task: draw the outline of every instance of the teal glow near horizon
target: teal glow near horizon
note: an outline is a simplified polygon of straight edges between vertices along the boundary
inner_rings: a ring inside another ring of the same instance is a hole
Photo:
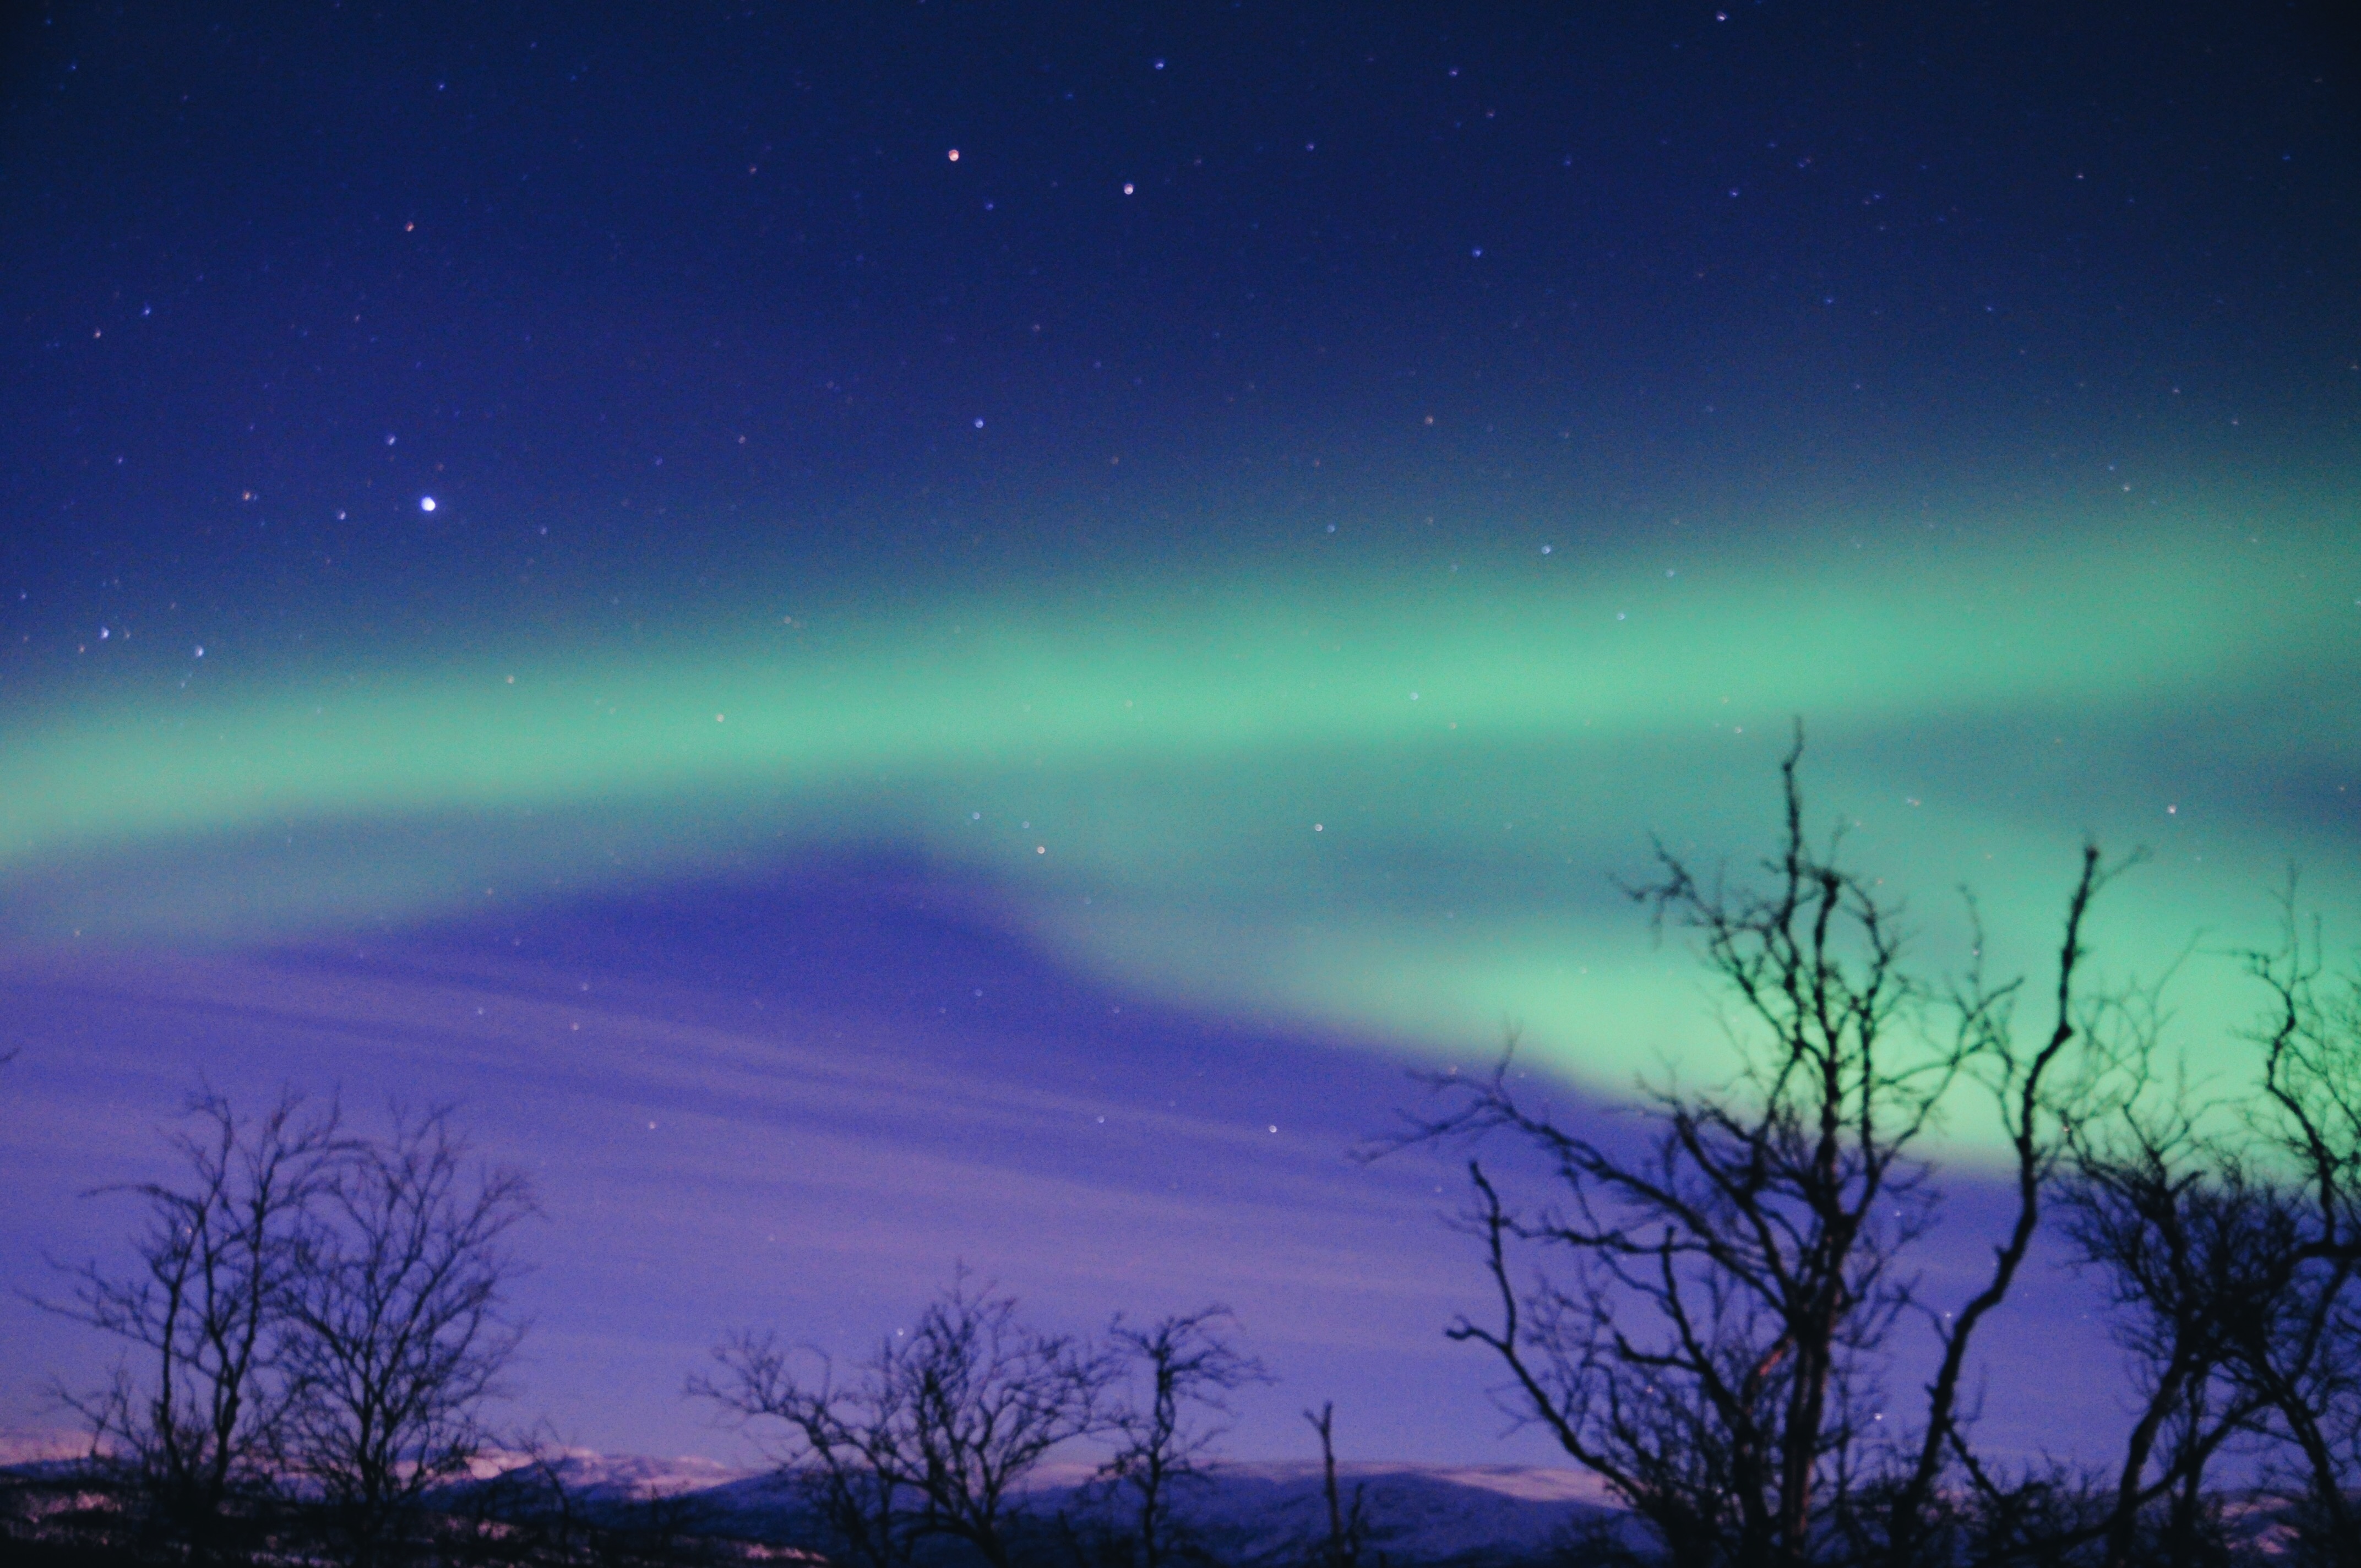
[[[1659,951],[1604,877],[1644,872],[1649,833],[1706,862],[1760,852],[1773,825],[1775,764],[1797,715],[1809,726],[1806,785],[1824,819],[1851,822],[1850,859],[1911,898],[1931,967],[1957,959],[1957,884],[1975,886],[2003,967],[2041,966],[2082,835],[2154,856],[2103,908],[2102,959],[2152,974],[2193,940],[2233,948],[2270,938],[2271,894],[2292,861],[2321,907],[2356,911],[2351,835],[2361,755],[2361,545],[2341,499],[2234,530],[2194,519],[2132,532],[2018,526],[1979,539],[1859,539],[1837,529],[1661,563],[1637,548],[1556,558],[1522,573],[1444,566],[1111,582],[869,609],[854,599],[813,612],[764,592],[674,627],[653,653],[530,644],[303,675],[257,674],[202,690],[22,705],[7,720],[0,866],[18,939],[266,944],[518,911],[660,881],[737,878],[848,849],[902,854],[988,883],[1066,960],[1119,984],[1204,1008],[1320,1027],[1425,1054],[1491,1049],[1512,1020],[1542,1059],[1603,1087],[1699,1038],[1698,996],[1676,946]],[[2191,1015],[2216,1034],[2242,1004],[2209,970]]]

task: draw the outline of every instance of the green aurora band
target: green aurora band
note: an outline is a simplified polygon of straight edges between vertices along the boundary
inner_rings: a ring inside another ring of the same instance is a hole
[[[667,881],[756,876],[818,853],[889,852],[993,888],[1060,959],[1125,988],[1428,1056],[1489,1052],[1513,1020],[1535,1056],[1595,1086],[1614,1087],[1713,1027],[1677,941],[1656,946],[1606,876],[1645,872],[1650,832],[1708,864],[1769,846],[1778,761],[1795,716],[1807,722],[1806,789],[1825,825],[1845,815],[1849,861],[1908,897],[1929,968],[1964,957],[1959,884],[1976,889],[2000,968],[2042,969],[2082,837],[2152,859],[2107,894],[2096,938],[2110,972],[2155,974],[2196,942],[2177,990],[2191,1048],[2212,1061],[2248,1002],[2221,950],[2268,940],[2288,866],[2349,940],[2361,903],[2352,849],[2361,780],[2361,528],[2344,499],[2280,507],[2269,528],[2193,521],[2103,538],[2091,525],[1878,542],[1826,530],[1668,567],[1633,547],[1505,569],[1299,570],[1158,585],[1153,576],[884,609],[747,599],[682,623],[654,652],[529,644],[324,674],[266,672],[138,696],[18,692],[1,732],[0,866],[15,941],[247,946],[357,935]]]

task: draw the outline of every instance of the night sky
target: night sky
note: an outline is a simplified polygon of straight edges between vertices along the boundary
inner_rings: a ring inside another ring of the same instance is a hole
[[[1439,1329],[1483,1299],[1447,1163],[1346,1158],[1418,1094],[1407,1069],[1487,1060],[1517,1025],[1536,1091],[1597,1119],[1660,1062],[1706,1071],[1721,1039],[1695,962],[1615,892],[1661,839],[1708,865],[1769,847],[1779,758],[1800,718],[1814,806],[1910,909],[1930,973],[1966,962],[1962,883],[1981,898],[1995,969],[2039,969],[2086,835],[2151,859],[2106,894],[2093,938],[2111,976],[2176,974],[2177,1039],[2201,1074],[2236,1069],[2237,947],[2267,941],[2290,866],[2345,952],[2361,920],[2361,92],[2331,5],[931,4],[14,7],[0,38],[0,1430],[54,1429],[42,1384],[95,1376],[107,1349],[20,1295],[131,1229],[127,1207],[78,1193],[159,1169],[158,1127],[201,1077],[247,1101],[291,1082],[359,1108],[456,1101],[484,1150],[539,1181],[516,1413],[615,1452],[737,1453],[679,1390],[714,1341],[746,1324],[858,1354],[966,1263],[1060,1327],[1226,1302],[1283,1382],[1246,1400],[1239,1453],[1305,1453],[1299,1408],[1333,1398],[1348,1455],[1546,1462],[1486,1400],[1491,1370]],[[1998,1448],[2095,1441],[2114,1419],[2112,1356],[2071,1277],[2037,1277],[1994,1346],[1987,1429]],[[1949,1183],[1963,1223],[1990,1207],[1963,1116]],[[1938,1290],[1983,1247],[1962,1223],[1928,1263]]]

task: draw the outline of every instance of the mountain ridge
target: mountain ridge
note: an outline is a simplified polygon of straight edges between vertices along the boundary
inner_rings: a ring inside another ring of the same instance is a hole
[[[1369,1543],[1393,1563],[1471,1563],[1534,1558],[1584,1532],[1620,1531],[1628,1517],[1586,1473],[1559,1467],[1353,1461],[1335,1466],[1340,1491],[1348,1509],[1357,1496]],[[530,1479],[522,1472],[537,1465],[542,1486],[562,1490],[571,1505],[613,1523],[660,1511],[683,1531],[766,1541],[814,1536],[817,1523],[788,1471],[736,1468],[694,1455],[670,1459],[569,1450],[537,1460],[505,1454],[461,1489]],[[1250,1563],[1287,1559],[1328,1530],[1323,1468],[1314,1459],[1224,1463],[1173,1486],[1175,1522],[1224,1560]],[[1096,1467],[1084,1461],[1047,1464],[1027,1476],[1016,1507],[1035,1522],[1086,1530],[1117,1522],[1125,1494],[1098,1481]]]

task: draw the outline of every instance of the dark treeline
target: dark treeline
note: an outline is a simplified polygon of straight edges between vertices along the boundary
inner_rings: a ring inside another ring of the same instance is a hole
[[[2361,974],[2331,969],[2290,889],[2280,941],[2241,956],[2257,1002],[2229,1075],[2192,1080],[2169,1045],[2159,997],[2095,981],[2091,932],[2126,867],[2088,846],[2064,883],[2050,970],[2026,981],[1986,976],[1979,929],[1963,971],[1946,980],[1916,967],[1895,903],[1811,831],[1798,780],[1801,741],[1783,764],[1784,828],[1772,852],[1746,875],[1709,874],[1660,846],[1652,876],[1626,890],[1657,924],[1689,939],[1721,997],[1730,1054],[1717,1072],[1648,1083],[1613,1125],[1557,1120],[1510,1048],[1488,1072],[1422,1074],[1432,1097],[1364,1159],[1439,1149],[1466,1164],[1468,1232],[1493,1307],[1445,1331],[1480,1354],[1506,1412],[1545,1433],[1625,1507],[1559,1543],[1549,1562],[1703,1568],[2194,1568],[2246,1563],[2361,1565]],[[592,1495],[555,1446],[485,1425],[521,1331],[505,1304],[517,1266],[505,1240],[533,1202],[517,1173],[473,1160],[446,1113],[402,1117],[369,1137],[291,1094],[257,1118],[201,1093],[172,1140],[181,1180],[128,1189],[146,1212],[130,1272],[72,1266],[50,1307],[115,1336],[126,1354],[106,1387],[57,1391],[93,1434],[91,1460],[10,1477],[0,1528],[23,1562],[547,1564],[821,1560],[852,1568],[1407,1568],[1360,1489],[1339,1480],[1333,1404],[1304,1411],[1323,1458],[1318,1503],[1279,1544],[1204,1522],[1235,1395],[1269,1378],[1220,1306],[1082,1334],[1033,1326],[1011,1299],[961,1270],[910,1325],[842,1365],[766,1331],[729,1337],[686,1391],[746,1432],[777,1464],[759,1540],[694,1497]],[[2029,1462],[1978,1443],[1979,1356],[2042,1237],[2096,1285],[2120,1353],[2123,1451]],[[2012,1203],[1958,1299],[1929,1296],[1916,1266],[1940,1220],[1932,1136],[1977,1116],[2000,1129]],[[1083,1453],[1095,1464],[1081,1486],[1036,1486],[1045,1460]],[[1901,1359],[1933,1370],[1902,1387]]]

